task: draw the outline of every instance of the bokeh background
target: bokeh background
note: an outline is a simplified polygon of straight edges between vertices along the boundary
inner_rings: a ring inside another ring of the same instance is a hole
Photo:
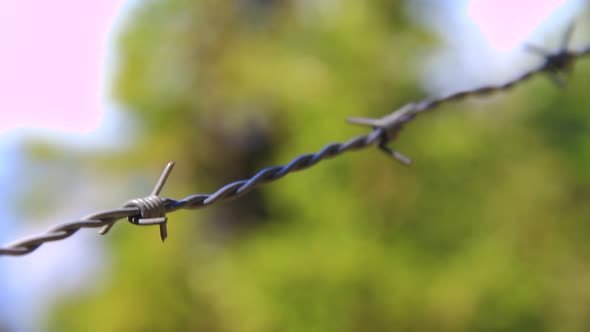
[[[45,245],[26,257],[0,257],[0,331],[588,331],[590,327],[590,171],[589,59],[580,59],[566,89],[560,90],[542,75],[507,93],[448,105],[408,125],[394,146],[414,159],[414,166],[402,167],[374,149],[343,155],[254,191],[239,199],[196,211],[182,211],[170,215],[168,240],[162,245],[156,228],[140,228],[121,222],[104,238],[87,229],[64,241]],[[94,7],[71,0],[47,2],[0,0],[1,75],[0,80],[0,243],[6,243],[101,209],[117,208],[129,198],[147,195],[167,160],[178,162],[162,195],[175,198],[211,192],[230,181],[248,177],[263,167],[284,164],[296,156],[368,131],[345,124],[346,116],[381,116],[412,100],[507,80],[543,61],[521,49],[524,41],[554,49],[569,22],[577,20],[572,48],[590,45],[590,5],[587,1],[397,0],[352,1],[310,0],[192,0],[104,1]]]

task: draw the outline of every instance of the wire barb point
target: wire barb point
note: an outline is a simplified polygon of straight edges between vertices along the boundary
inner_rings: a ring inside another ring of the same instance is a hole
[[[548,73],[551,80],[560,88],[564,88],[566,87],[568,75],[571,71],[573,67],[574,61],[578,55],[568,49],[568,46],[572,37],[575,25],[573,21],[567,28],[560,42],[560,48],[554,52],[535,45],[527,44],[524,45],[525,49],[530,52],[542,56],[544,59],[544,63],[540,70]]]
[[[379,149],[381,150],[388,155],[394,158],[404,165],[408,166],[412,164],[412,159],[401,153],[387,146],[383,143],[378,145]]]
[[[151,225],[160,225],[160,236],[163,242],[167,237],[167,232],[166,201],[159,197],[159,195],[169,176],[176,162],[170,161],[166,166],[162,172],[152,192],[149,196],[142,198],[138,198],[130,200],[124,204],[124,207],[132,207],[137,208],[139,214],[127,218],[132,224],[144,226]],[[99,231],[99,234],[104,235],[112,228],[113,223],[106,225]]]
[[[412,120],[420,110],[416,103],[409,103],[382,118],[372,119],[374,118],[351,117],[347,119],[348,122],[353,124],[372,127],[377,136],[377,140],[375,142],[380,150],[393,157],[405,165],[410,165],[412,161],[410,158],[390,148],[386,144],[394,139],[402,128],[404,124]]]
[[[590,46],[574,52],[566,48],[574,28],[569,27],[562,41],[562,46],[558,52],[551,52],[535,46],[528,46],[529,51],[534,52],[546,59],[543,65],[527,71],[512,79],[500,84],[493,84],[456,92],[436,98],[428,98],[408,104],[388,115],[379,119],[363,118],[349,118],[348,122],[373,128],[371,133],[354,137],[343,143],[330,143],[317,152],[304,154],[294,158],[287,165],[264,168],[250,178],[237,181],[224,185],[211,194],[194,194],[178,200],[168,198],[162,199],[159,195],[174,165],[173,161],[168,163],[150,196],[129,201],[127,207],[95,213],[73,222],[60,225],[42,234],[10,244],[0,248],[0,256],[23,256],[36,250],[44,243],[63,240],[83,228],[103,228],[100,234],[106,234],[118,220],[127,218],[133,223],[139,225],[159,225],[162,241],[167,237],[166,214],[181,209],[196,209],[210,206],[215,203],[240,197],[255,188],[278,180],[291,173],[309,168],[320,162],[348,152],[357,151],[375,145],[382,151],[395,158],[404,164],[411,164],[410,158],[390,148],[388,144],[395,140],[402,127],[420,114],[438,109],[443,105],[473,97],[482,97],[509,90],[541,73],[565,75],[575,60],[583,56],[590,56]],[[557,80],[565,78],[559,76]]]

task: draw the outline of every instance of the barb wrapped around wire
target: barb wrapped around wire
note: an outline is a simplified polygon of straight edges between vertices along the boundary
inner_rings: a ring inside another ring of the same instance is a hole
[[[39,248],[43,243],[62,240],[72,235],[82,228],[101,228],[99,234],[106,234],[118,220],[127,218],[134,225],[159,225],[162,242],[167,236],[167,219],[166,214],[180,209],[194,209],[209,206],[218,202],[243,196],[251,190],[262,185],[278,180],[290,173],[311,167],[323,160],[338,156],[346,152],[358,150],[375,145],[380,149],[404,164],[411,164],[411,159],[387,145],[396,139],[403,126],[414,120],[418,115],[435,109],[443,104],[473,96],[483,96],[507,90],[541,73],[548,73],[553,81],[560,87],[565,87],[566,79],[565,75],[571,71],[574,61],[580,57],[590,54],[590,47],[577,51],[568,50],[568,44],[573,32],[573,23],[566,30],[559,49],[555,53],[536,46],[526,45],[527,50],[543,56],[544,62],[540,66],[524,73],[518,77],[503,84],[487,86],[455,93],[443,97],[408,103],[390,114],[378,119],[354,117],[348,119],[349,123],[372,127],[371,133],[353,138],[343,143],[330,143],[316,153],[300,155],[286,165],[265,168],[250,178],[229,183],[210,194],[195,194],[179,200],[158,197],[160,192],[174,165],[173,161],[168,163],[150,196],[131,200],[124,204],[122,208],[96,213],[77,220],[54,227],[44,234],[16,242],[0,248],[0,255],[17,256],[28,254]]]
[[[419,114],[437,108],[442,104],[475,96],[482,96],[510,89],[516,85],[525,81],[540,73],[548,73],[553,82],[561,88],[565,88],[567,76],[572,70],[575,59],[590,54],[590,47],[580,51],[574,51],[567,49],[575,27],[572,22],[567,28],[562,38],[559,49],[553,52],[537,46],[525,44],[526,50],[542,56],[544,60],[542,65],[523,74],[515,79],[499,85],[494,85],[458,92],[444,97],[433,99],[426,99],[420,102],[408,103],[390,114],[378,119],[355,117],[347,118],[348,122],[359,125],[370,126],[379,137],[377,144],[380,149],[404,164],[411,164],[411,159],[386,145],[393,141],[405,124],[411,121]]]

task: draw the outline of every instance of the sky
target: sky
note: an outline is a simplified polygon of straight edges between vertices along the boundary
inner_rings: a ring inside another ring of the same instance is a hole
[[[525,39],[529,37],[538,26],[549,18],[549,16],[559,8],[566,4],[567,0],[533,1],[495,0],[482,0],[478,1],[469,1],[466,6],[467,17],[476,24],[480,31],[485,37],[486,42],[493,48],[499,51],[510,51],[519,46]],[[498,17],[502,17],[502,24],[498,24]]]
[[[117,133],[125,118],[117,107],[107,96],[109,66],[113,66],[113,32],[125,13],[124,0],[81,1],[77,0],[0,0],[0,117],[0,208],[2,212],[0,244],[6,244],[23,237],[39,233],[70,216],[79,217],[68,206],[58,206],[42,220],[31,223],[10,204],[25,186],[25,182],[38,180],[51,170],[51,165],[35,165],[21,153],[22,140],[32,137],[77,149],[110,149],[121,135]],[[89,238],[96,238],[96,232],[79,232],[53,250],[39,250],[33,255],[18,257],[0,257],[0,330],[5,326],[11,331],[25,331],[40,330],[38,325],[45,315],[52,298],[81,288],[94,273],[105,273],[100,250]],[[89,203],[72,202],[83,209]],[[42,188],[41,192],[50,193],[52,188]]]
[[[43,221],[32,226],[11,206],[5,203],[20,189],[18,178],[39,178],[39,173],[39,165],[32,165],[19,151],[23,139],[32,136],[71,148],[95,149],[120,148],[120,126],[129,121],[113,101],[108,99],[108,72],[114,68],[113,35],[131,6],[130,1],[118,0],[85,1],[75,0],[0,0],[0,137],[0,210],[2,214],[0,244],[11,242],[22,236],[37,234],[76,212],[60,206]],[[454,0],[444,1],[430,0],[433,5],[413,11],[415,18],[438,33],[443,43],[439,50],[421,57],[425,89],[434,94],[505,80],[518,71],[515,66],[525,67],[536,61],[542,61],[523,52],[521,46],[525,40],[543,45],[545,35],[567,24],[583,0]],[[95,246],[97,234],[91,231],[81,231],[66,240],[44,246],[31,255],[15,258],[0,257],[0,325],[4,322],[14,331],[37,330],[36,322],[29,317],[43,317],[49,299],[60,294],[78,290],[84,287],[86,277],[107,273],[101,259],[101,249]],[[79,201],[78,208],[92,208]]]
[[[68,132],[85,133],[95,131],[103,118],[102,94],[107,39],[112,24],[124,0],[81,1],[77,0],[55,0],[49,1],[27,0],[0,0],[0,39],[2,46],[2,57],[0,63],[0,84],[1,104],[0,133],[20,127],[47,128]]]

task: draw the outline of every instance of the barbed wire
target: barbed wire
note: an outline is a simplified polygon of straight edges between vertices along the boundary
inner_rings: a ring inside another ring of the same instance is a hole
[[[355,137],[343,143],[331,143],[323,147],[319,152],[300,155],[284,166],[274,166],[263,169],[250,178],[229,183],[210,194],[194,194],[179,200],[168,198],[161,198],[159,195],[175,163],[169,161],[150,196],[127,201],[121,208],[95,213],[77,220],[59,225],[40,235],[12,243],[0,248],[0,256],[19,256],[29,254],[45,243],[62,240],[71,236],[83,228],[102,228],[98,233],[105,235],[119,220],[128,219],[132,224],[144,226],[155,225],[160,226],[160,236],[163,242],[167,236],[166,224],[167,220],[166,214],[182,209],[195,209],[207,207],[215,203],[240,197],[258,187],[278,180],[290,173],[310,168],[323,160],[335,157],[347,152],[360,150],[374,145],[396,159],[405,164],[411,163],[411,159],[386,145],[394,141],[405,124],[414,120],[417,115],[436,109],[444,104],[470,97],[484,96],[508,90],[538,74],[547,73],[558,86],[564,87],[566,82],[564,75],[570,72],[575,61],[579,58],[590,54],[590,47],[580,50],[569,50],[568,46],[573,30],[573,23],[565,31],[559,50],[553,52],[531,45],[525,45],[528,50],[542,56],[544,60],[542,64],[503,84],[485,86],[474,89],[462,91],[438,98],[427,98],[421,101],[409,103],[382,118],[376,119],[355,117],[347,119],[350,123],[372,127],[371,133]]]

